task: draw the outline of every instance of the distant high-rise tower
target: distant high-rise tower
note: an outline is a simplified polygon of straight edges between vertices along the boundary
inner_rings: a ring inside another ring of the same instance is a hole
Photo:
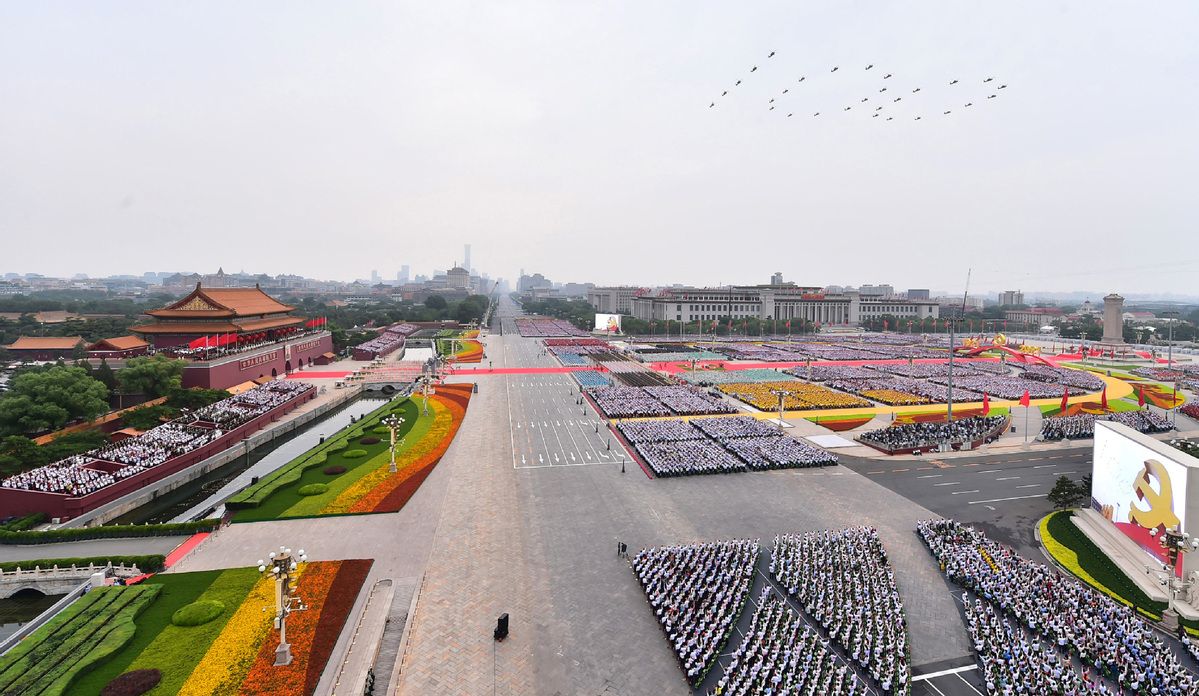
[[[471,244],[464,244],[464,257],[463,266],[466,270],[470,271],[472,270],[471,261]]]
[[[377,270],[371,270],[371,279],[372,283],[377,284],[382,280]]]
[[[409,282],[410,276],[410,265],[401,265],[399,276],[400,283],[406,284]]]

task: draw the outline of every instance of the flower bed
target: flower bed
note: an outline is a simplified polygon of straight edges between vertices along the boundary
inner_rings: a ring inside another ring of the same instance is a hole
[[[770,411],[778,409],[778,397],[771,390],[785,390],[791,394],[784,396],[783,410],[801,410],[862,407],[870,407],[872,403],[858,397],[832,390],[822,386],[795,381],[793,382],[773,382],[742,384],[726,384],[718,386],[719,390],[763,411]]]
[[[293,662],[284,668],[272,666],[279,635],[272,628],[273,612],[262,610],[274,604],[274,579],[251,568],[158,575],[133,588],[106,588],[85,595],[85,599],[99,593],[145,591],[158,597],[136,618],[136,632],[130,621],[130,633],[135,637],[116,650],[96,654],[88,672],[70,682],[62,693],[77,694],[99,693],[103,687],[128,672],[156,671],[162,681],[150,693],[200,695],[261,694],[265,696],[307,696],[313,693],[371,566],[370,559],[304,563],[293,576],[294,594],[302,597],[310,609],[292,614],[288,621],[288,639],[292,646]],[[215,602],[225,605],[225,610],[206,623],[190,626],[173,625],[169,617],[190,606],[205,605]]]
[[[345,514],[399,511],[439,461],[451,443],[463,418],[473,390],[473,384],[439,384],[429,402],[429,416],[423,415],[421,407],[412,401],[403,401],[405,423],[397,433],[396,474],[390,471],[389,442],[366,446],[366,456],[351,458],[352,449],[335,460],[348,471],[331,480],[315,467],[296,480],[302,485],[321,483],[327,485],[327,490],[316,495],[299,496],[295,487],[284,487],[259,501],[256,506],[237,510],[235,522]],[[345,437],[351,441],[356,438],[352,430]]]

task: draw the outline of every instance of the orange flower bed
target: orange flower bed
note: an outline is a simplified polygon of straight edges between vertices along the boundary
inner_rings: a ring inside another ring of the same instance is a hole
[[[835,432],[844,432],[864,425],[871,420],[874,416],[864,416],[866,417],[830,420],[810,419],[819,425]]]
[[[477,363],[481,362],[483,351],[482,344],[475,340],[464,340],[458,353],[453,356],[452,361],[459,363]]]
[[[928,413],[898,414],[897,418],[897,422],[904,423],[930,423],[945,422],[947,413],[941,412],[939,413]],[[982,408],[973,408],[961,409],[955,408],[954,413],[954,420],[958,419],[982,415]]]
[[[291,614],[287,624],[287,635],[293,655],[292,664],[284,666],[274,666],[277,633],[271,633],[272,639],[263,643],[253,665],[240,687],[240,694],[292,696],[307,696],[313,693],[372,564],[372,560],[350,560],[312,563],[306,567],[295,591],[312,609]]]
[[[1184,402],[1180,394],[1176,403],[1173,397],[1173,388],[1155,383],[1132,382],[1133,390],[1132,398],[1136,397],[1138,391],[1143,391],[1145,400],[1148,403],[1163,409],[1170,409]]]
[[[440,460],[452,442],[463,419],[473,390],[473,384],[450,384],[437,386],[433,398],[448,408],[453,416],[449,431],[440,443],[397,474],[390,476],[353,504],[347,511],[353,513],[382,512],[395,512],[400,510]]]

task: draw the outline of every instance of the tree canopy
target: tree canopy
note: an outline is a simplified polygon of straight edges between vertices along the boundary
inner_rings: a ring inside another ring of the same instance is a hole
[[[123,392],[127,394],[143,394],[153,397],[163,396],[180,390],[185,361],[173,359],[161,355],[132,358],[126,362],[126,367],[117,373],[117,378]]]
[[[57,429],[75,420],[90,420],[108,411],[108,389],[99,381],[89,376],[86,370],[76,366],[56,365],[44,370],[20,372],[12,378],[9,391],[0,397],[0,434],[11,435],[31,434]]]

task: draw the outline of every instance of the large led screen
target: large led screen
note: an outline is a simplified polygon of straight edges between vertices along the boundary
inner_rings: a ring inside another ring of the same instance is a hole
[[[1167,556],[1159,541],[1161,531],[1176,526],[1186,531],[1185,520],[1188,467],[1181,462],[1186,455],[1179,452],[1177,458],[1167,456],[1110,427],[1096,423],[1091,506],[1114,524],[1127,536],[1165,564]],[[1157,529],[1158,538],[1149,534]]]

